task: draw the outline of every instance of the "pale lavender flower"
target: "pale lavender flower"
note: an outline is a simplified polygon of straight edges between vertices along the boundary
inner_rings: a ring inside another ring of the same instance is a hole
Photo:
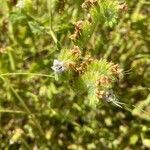
[[[53,66],[51,68],[53,69],[55,73],[61,73],[65,71],[66,71],[66,69],[65,65],[63,61],[55,60],[54,59]]]
[[[16,3],[16,7],[21,9],[24,8],[24,4],[25,6],[24,1],[25,0],[19,0],[17,4]]]
[[[120,102],[119,102],[115,95],[114,94],[112,90],[108,90],[108,92],[107,90],[103,97],[103,100],[104,98],[107,102],[111,102],[117,106],[122,108],[121,104],[124,104]]]

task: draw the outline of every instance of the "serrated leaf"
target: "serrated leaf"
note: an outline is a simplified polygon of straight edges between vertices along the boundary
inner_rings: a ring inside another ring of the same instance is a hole
[[[10,19],[12,23],[12,24],[21,23],[25,23],[25,21],[27,18],[27,16],[22,13],[18,12],[14,12],[10,14]]]
[[[44,31],[44,27],[40,26],[39,24],[35,22],[29,21],[28,24],[33,34],[38,35],[44,34],[43,33]]]

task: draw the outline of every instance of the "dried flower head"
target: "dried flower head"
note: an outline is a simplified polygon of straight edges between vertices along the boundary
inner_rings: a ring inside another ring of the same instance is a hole
[[[55,60],[54,59],[53,66],[51,68],[53,69],[55,73],[61,73],[65,71],[66,71],[66,67],[63,61]]]

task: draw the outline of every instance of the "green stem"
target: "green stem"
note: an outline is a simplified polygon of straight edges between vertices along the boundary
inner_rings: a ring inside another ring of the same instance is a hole
[[[145,0],[140,0],[142,1],[138,1],[140,2],[138,3],[136,8],[134,12],[134,13],[139,14],[140,11],[143,4],[144,4]]]
[[[49,17],[50,19],[49,18],[50,24],[50,30],[52,30],[52,5],[51,0],[48,0],[47,3],[49,13]]]
[[[27,142],[27,141],[22,138],[22,141],[25,146],[28,150],[31,150],[32,149]]]
[[[45,74],[33,73],[29,73],[23,72],[25,73],[8,73],[0,74],[1,78],[3,76],[7,76],[20,75],[30,75],[39,76],[51,78],[54,78],[54,76],[49,75]]]
[[[146,1],[141,2],[144,4],[150,5],[150,2]]]
[[[50,29],[49,33],[54,41],[55,43],[56,45],[58,41],[56,37],[54,32],[51,30]]]
[[[8,113],[21,114],[28,114],[26,112],[22,111],[18,111],[5,109],[0,109],[0,113]]]
[[[50,19],[51,20],[50,23],[50,30],[48,33],[44,28],[43,32],[49,36],[53,37],[52,38],[56,45],[58,41],[54,32],[52,29],[52,19],[51,21],[52,16]],[[33,20],[41,26],[45,28],[44,25],[32,16],[24,12],[23,13],[31,19]],[[51,16],[51,15],[50,14],[50,16]]]
[[[32,113],[27,106],[24,101],[12,86],[9,84],[9,87],[16,97],[20,102],[23,107],[26,111],[32,118],[34,122],[37,126],[37,127],[39,130],[41,134],[41,135],[45,137],[45,134],[40,124],[36,118],[35,115],[32,114]],[[7,82],[5,78],[0,75],[0,78],[6,83]]]

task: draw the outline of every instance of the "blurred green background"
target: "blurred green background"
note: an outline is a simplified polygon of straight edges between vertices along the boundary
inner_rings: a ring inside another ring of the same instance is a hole
[[[25,75],[1,76],[1,74],[13,72],[27,72],[47,74],[52,75],[53,73],[51,67],[54,59],[56,59],[62,48],[69,48],[74,45],[68,37],[74,32],[74,23],[79,20],[85,19],[87,13],[81,7],[83,0],[25,0],[24,9],[16,8],[17,0],[0,0],[0,87],[0,150],[24,150],[28,149],[35,150],[92,150],[105,150],[109,149],[122,150],[143,150],[150,149],[150,48],[150,2],[145,0],[126,0],[128,10],[120,12],[117,22],[114,26],[108,27],[104,24],[98,27],[98,30],[93,37],[85,46],[86,49],[90,50],[92,55],[98,58],[104,57],[108,60],[120,64],[124,70],[124,78],[115,84],[115,90],[118,96],[119,101],[126,103],[127,107],[125,110],[112,105],[105,105],[96,109],[87,108],[82,102],[85,98],[77,94],[67,85],[57,81],[53,78],[49,78],[41,76]],[[121,4],[126,1],[120,1]]]

